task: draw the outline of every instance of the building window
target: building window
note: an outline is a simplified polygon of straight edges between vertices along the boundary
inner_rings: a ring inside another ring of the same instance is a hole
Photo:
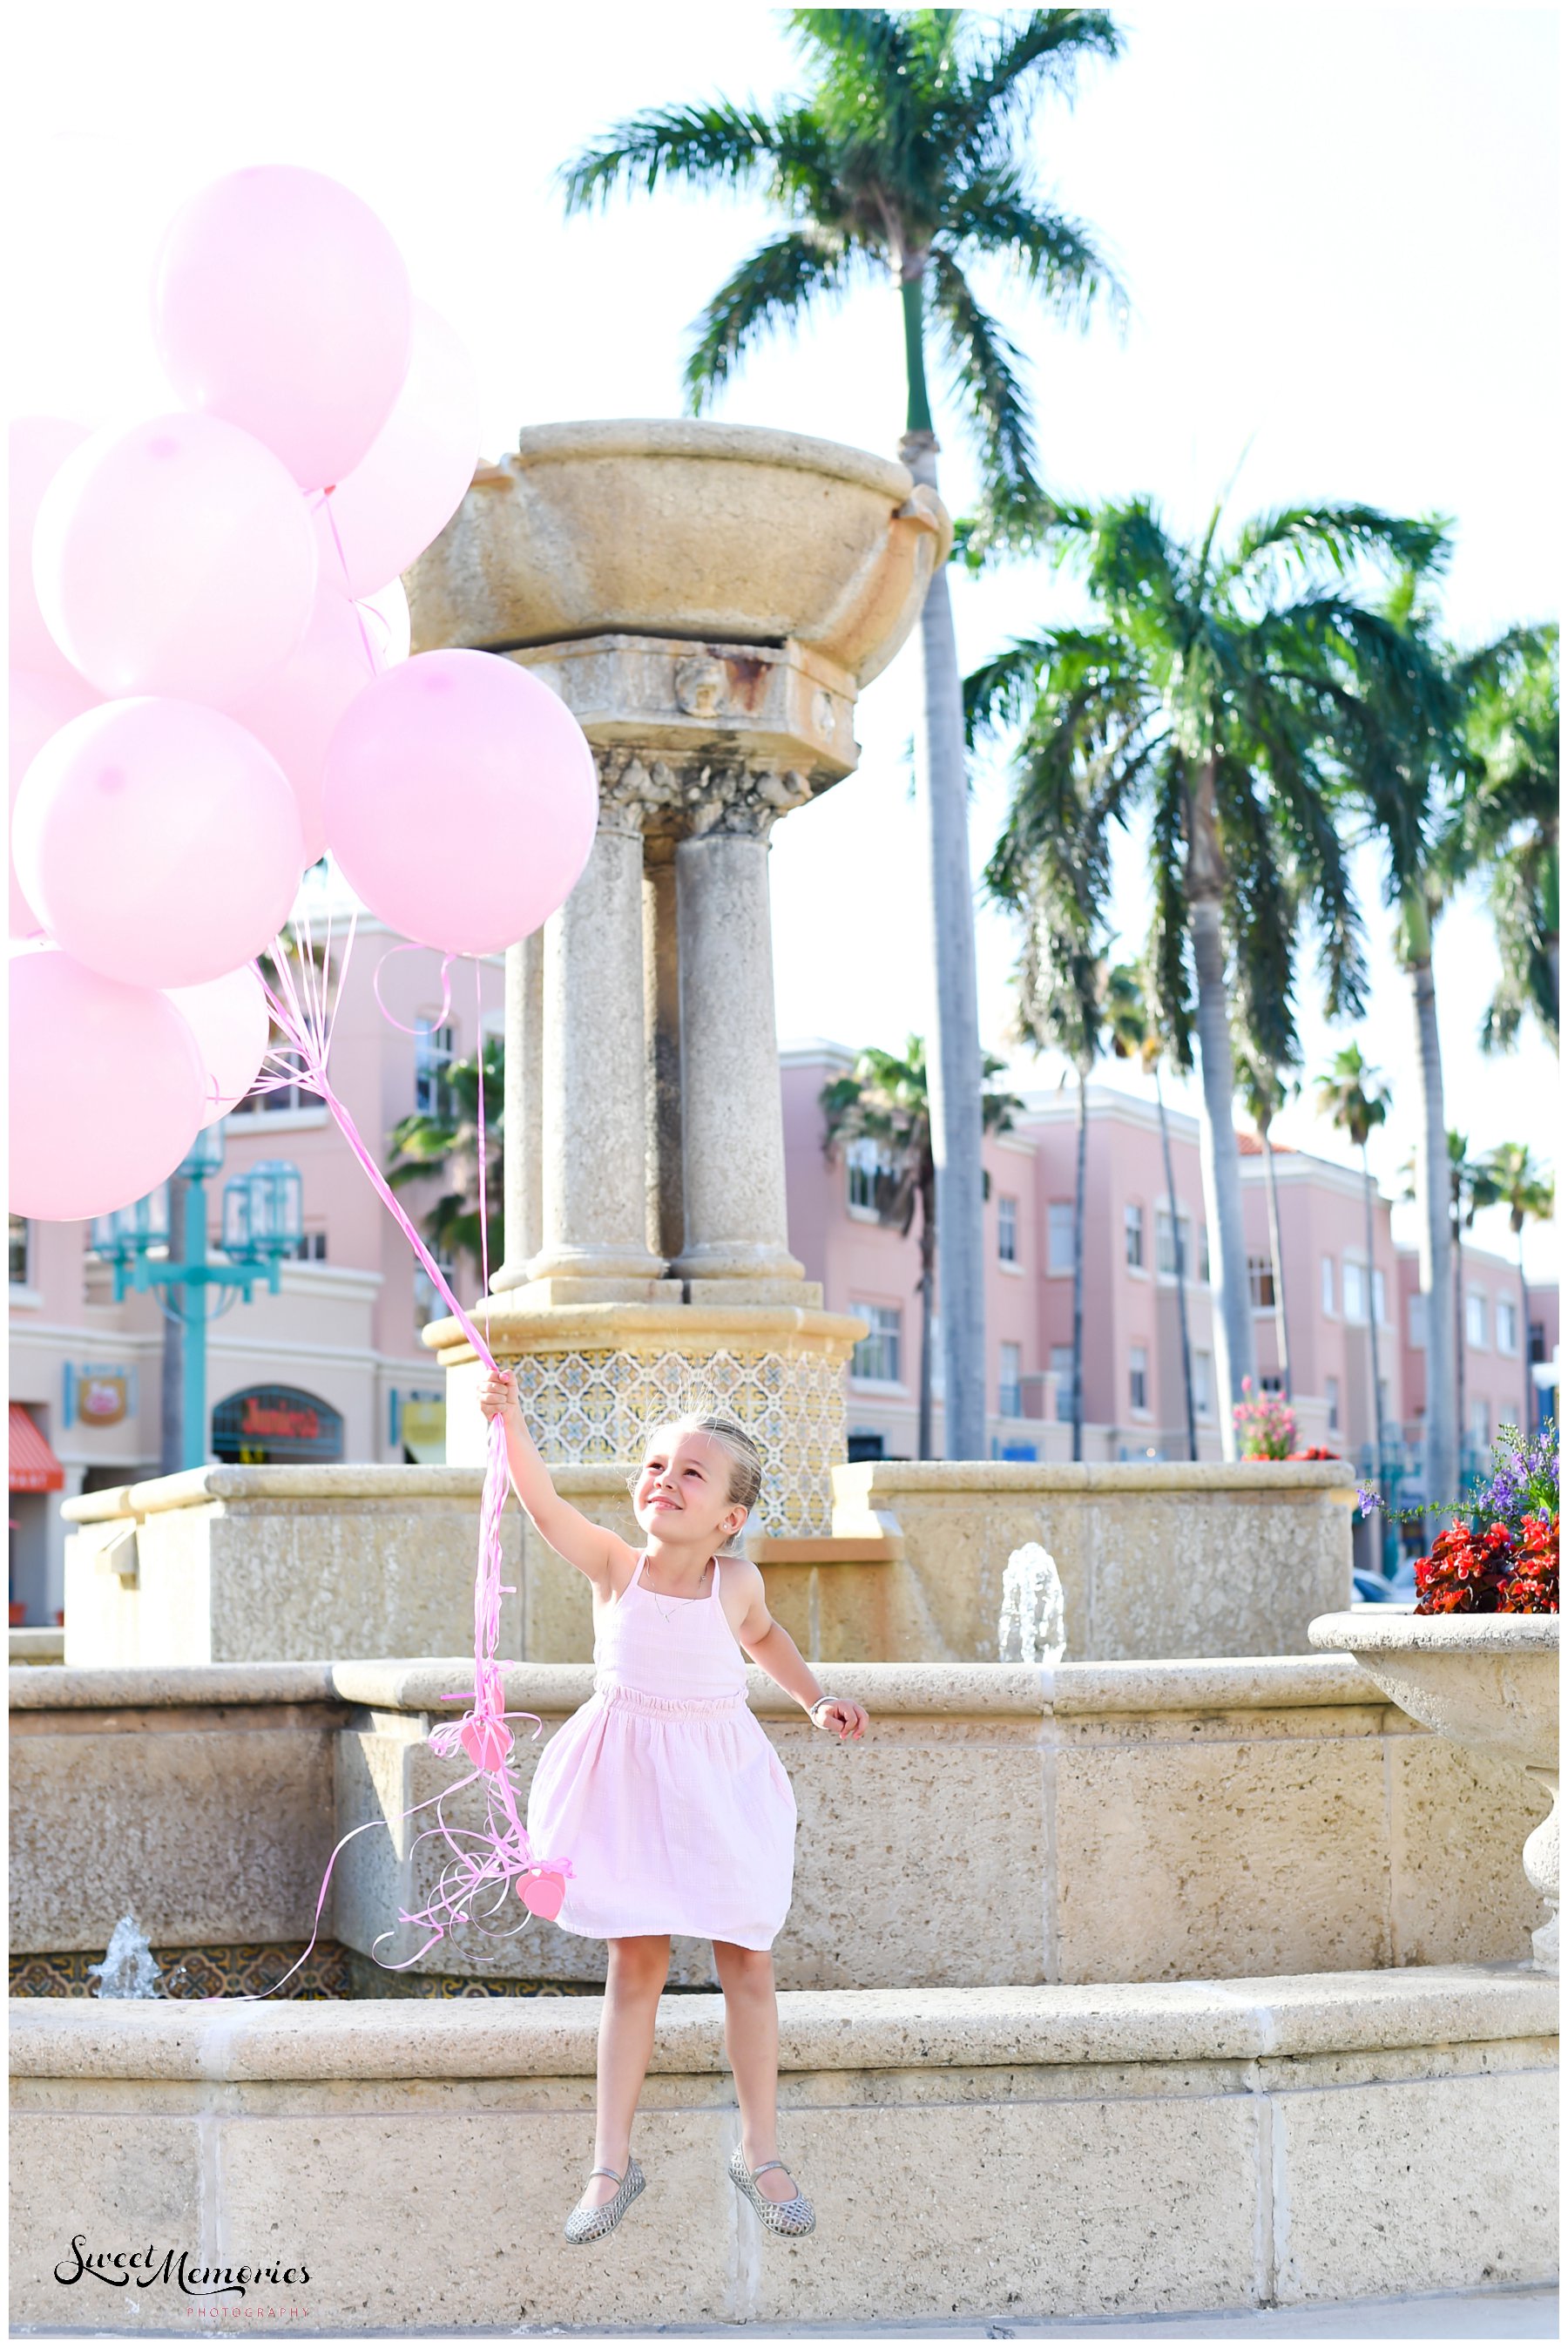
[[[1129,1406],[1134,1414],[1146,1414],[1148,1409],[1148,1357],[1146,1347],[1135,1345],[1129,1349]]]
[[[1424,1349],[1426,1341],[1426,1295],[1417,1290],[1411,1293],[1409,1300],[1408,1321],[1409,1344],[1414,1349]]]
[[[902,1312],[897,1307],[856,1302],[850,1305],[851,1313],[870,1323],[868,1334],[855,1346],[849,1369],[853,1377],[887,1384],[901,1383]]]
[[[1052,1275],[1071,1274],[1074,1267],[1074,1242],[1075,1217],[1072,1202],[1053,1200],[1048,1207],[1048,1271]]]
[[[295,1261],[322,1262],[327,1261],[327,1235],[324,1230],[303,1232],[287,1251],[290,1258]]]
[[[1529,1357],[1532,1365],[1542,1363],[1546,1360],[1546,1334],[1544,1323],[1532,1321],[1530,1324],[1530,1344]]]
[[[999,1409],[1003,1417],[1019,1417],[1022,1416],[1021,1390],[1022,1350],[1019,1344],[1003,1342],[999,1347]]]
[[[1334,1260],[1325,1255],[1321,1260],[1321,1297],[1322,1310],[1326,1314],[1334,1315],[1337,1311],[1335,1270]]]
[[[1381,1270],[1374,1267],[1371,1275],[1372,1304],[1375,1320],[1379,1327],[1387,1326],[1386,1292],[1384,1274]]]
[[[1194,1416],[1208,1417],[1213,1415],[1213,1372],[1212,1356],[1207,1351],[1196,1351],[1192,1355],[1192,1378]]]
[[[1271,1258],[1266,1256],[1249,1255],[1247,1259],[1248,1288],[1254,1310],[1273,1310],[1276,1300],[1274,1270]]]
[[[1194,1262],[1191,1217],[1184,1210],[1173,1220],[1169,1208],[1162,1206],[1155,1211],[1156,1269],[1162,1276],[1175,1277],[1179,1268],[1184,1277],[1191,1276]],[[1181,1264],[1177,1263],[1177,1241],[1179,1236],[1181,1250]]]
[[[930,1385],[933,1400],[942,1400],[945,1395],[945,1362],[940,1315],[934,1313],[930,1321],[928,1339],[930,1357]]]
[[[1282,1373],[1262,1373],[1259,1382],[1261,1391],[1266,1394],[1284,1395],[1284,1381]]]
[[[1018,1200],[1016,1197],[999,1194],[998,1203],[998,1254],[999,1261],[1010,1264],[1018,1262]]]
[[[1325,1395],[1327,1406],[1327,1427],[1330,1432],[1337,1433],[1340,1431],[1340,1382],[1337,1376],[1328,1375],[1325,1379]]]
[[[1208,1285],[1211,1280],[1211,1255],[1209,1232],[1206,1222],[1199,1228],[1199,1250],[1200,1259],[1199,1278],[1202,1284]]]
[[[1512,1299],[1500,1295],[1496,1301],[1496,1328],[1497,1348],[1500,1353],[1512,1354],[1517,1352],[1519,1338],[1519,1321],[1517,1308]]]
[[[1144,1266],[1144,1218],[1143,1206],[1129,1201],[1124,1207],[1124,1251],[1126,1265],[1131,1269],[1142,1270]]]
[[[1486,1322],[1486,1298],[1483,1292],[1472,1290],[1467,1293],[1465,1303],[1465,1333],[1467,1344],[1473,1348],[1485,1349],[1487,1343]]]
[[[1056,1414],[1059,1422],[1070,1423],[1073,1416],[1073,1389],[1074,1354],[1071,1346],[1051,1346],[1050,1353],[1050,1367],[1056,1383],[1057,1407]]]
[[[414,1289],[416,1318],[422,1326],[447,1315],[450,1308],[422,1264],[416,1264],[414,1273]],[[456,1292],[457,1267],[456,1255],[439,1252],[433,1249],[432,1253],[437,1267],[448,1286]]]
[[[1367,1295],[1366,1269],[1360,1262],[1348,1258],[1343,1265],[1342,1284],[1344,1316],[1348,1323],[1364,1323],[1367,1318]]]
[[[451,1113],[447,1070],[454,1056],[454,1028],[448,1024],[439,1024],[423,1016],[415,1022],[415,1108],[417,1113],[442,1119]]]
[[[29,1283],[30,1256],[30,1223],[26,1218],[13,1214],[9,1218],[9,1285],[26,1287]]]
[[[1471,1440],[1477,1450],[1484,1450],[1491,1441],[1491,1426],[1490,1405],[1486,1399],[1478,1397],[1471,1404]]]
[[[875,1139],[862,1136],[850,1142],[845,1149],[846,1200],[849,1213],[859,1220],[878,1220],[893,1170],[882,1148]]]

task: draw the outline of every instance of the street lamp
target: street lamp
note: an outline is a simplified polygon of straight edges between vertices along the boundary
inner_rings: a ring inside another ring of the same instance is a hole
[[[295,1253],[302,1232],[302,1185],[299,1169],[284,1161],[263,1161],[224,1185],[221,1262],[208,1256],[206,1182],[223,1164],[222,1119],[200,1131],[173,1179],[186,1182],[181,1256],[174,1254],[168,1184],[141,1200],[93,1221],[92,1247],[112,1269],[117,1303],[131,1290],[156,1294],[161,1309],[183,1332],[182,1466],[200,1467],[207,1456],[207,1326],[241,1300],[250,1303],[257,1282],[278,1293],[283,1258]]]

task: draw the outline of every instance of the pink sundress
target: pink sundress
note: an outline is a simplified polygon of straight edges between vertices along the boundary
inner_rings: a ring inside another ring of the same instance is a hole
[[[668,1933],[770,1949],[792,1899],[796,1806],[789,1777],[747,1704],[744,1658],[723,1609],[719,1559],[707,1596],[684,1601],[655,1595],[643,1582],[645,1552],[620,1597],[596,1610],[594,1694],[555,1734],[538,1761],[526,1820],[535,1851],[569,1856],[573,1867],[558,1921],[566,1931],[597,1939]]]

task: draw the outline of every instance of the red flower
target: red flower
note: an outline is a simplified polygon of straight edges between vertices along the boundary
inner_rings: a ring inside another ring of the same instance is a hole
[[[1480,1535],[1460,1521],[1437,1535],[1430,1556],[1416,1560],[1417,1613],[1494,1612],[1535,1613],[1558,1612],[1558,1519],[1542,1517],[1528,1519],[1517,1540],[1507,1526],[1496,1521]]]

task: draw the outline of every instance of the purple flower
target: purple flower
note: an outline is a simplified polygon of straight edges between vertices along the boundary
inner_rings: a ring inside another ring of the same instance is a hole
[[[1383,1505],[1381,1496],[1370,1486],[1358,1486],[1358,1498],[1360,1517],[1364,1519],[1368,1518]]]

